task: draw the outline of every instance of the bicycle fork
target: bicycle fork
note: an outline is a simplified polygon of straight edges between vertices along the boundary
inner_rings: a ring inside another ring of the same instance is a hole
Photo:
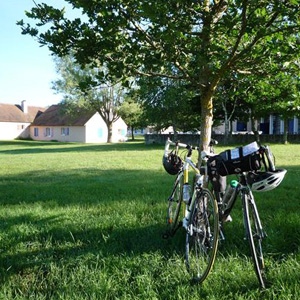
[[[261,222],[258,212],[256,204],[252,193],[250,189],[243,189],[242,192],[242,200],[244,197],[245,201],[249,201],[249,207],[253,212],[254,218],[253,222],[257,232],[257,234],[253,237],[259,239],[263,239],[267,237],[267,235],[264,231]],[[247,239],[247,235],[245,231],[245,239]],[[244,223],[244,225],[245,229],[246,227]],[[245,222],[245,218],[244,221]]]

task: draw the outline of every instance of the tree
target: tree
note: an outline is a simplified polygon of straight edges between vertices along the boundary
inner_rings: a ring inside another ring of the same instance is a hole
[[[281,116],[284,121],[284,143],[287,144],[288,142],[288,120],[295,116],[300,117],[300,98],[299,69],[298,71],[298,77],[294,74],[288,74],[284,72],[280,72],[275,76],[269,79],[268,86],[264,81],[264,88],[268,90],[269,101],[268,102],[269,106],[268,109],[269,113],[275,113]]]
[[[169,78],[152,78],[146,77],[140,79],[138,82],[138,90],[136,91],[138,99],[142,106],[144,111],[143,115],[145,120],[157,130],[167,129],[168,127],[172,127],[176,136],[178,131],[200,131],[200,125],[198,112],[194,113],[192,101],[195,94],[187,88],[185,83],[181,81],[176,81]]]
[[[132,100],[134,99],[129,98],[125,98],[125,100],[120,107],[119,111],[118,112],[125,122],[131,129],[132,136],[132,140],[134,140],[134,129],[137,128],[141,128],[145,126],[145,123],[142,117],[143,111],[141,106],[137,103]]]
[[[284,121],[284,140],[287,144],[287,136],[288,128],[287,124],[289,119],[300,115],[300,88],[299,81],[300,77],[299,60],[296,53],[291,61],[283,61],[279,63],[271,63],[269,74],[262,74],[254,76],[249,76],[243,79],[240,83],[240,89],[239,93],[243,96],[247,104],[251,118],[255,117],[256,119],[271,114],[278,114]]]
[[[278,52],[282,53],[280,59],[293,55],[299,49],[298,36],[300,10],[298,0],[235,0],[205,0],[201,1],[185,0],[156,0],[155,5],[151,2],[143,0],[65,0],[84,13],[87,17],[84,21],[79,19],[70,20],[65,17],[64,9],[56,9],[46,4],[39,4],[26,14],[29,18],[37,20],[37,28],[20,21],[24,34],[35,36],[42,45],[47,45],[52,52],[60,56],[68,54],[71,50],[75,52],[75,58],[82,65],[92,63],[97,59],[101,64],[106,63],[109,71],[105,77],[124,78],[130,75],[155,76],[185,80],[200,93],[198,106],[201,106],[201,147],[207,149],[211,134],[213,99],[219,83],[233,72],[251,72],[254,65],[257,69],[262,62],[271,59],[276,60]],[[44,27],[46,31],[39,31]]]
[[[229,131],[230,123],[235,119],[236,115],[236,111],[239,106],[240,102],[239,94],[238,90],[239,80],[236,76],[231,77],[233,78],[229,78],[223,82],[219,85],[216,93],[217,105],[215,105],[214,115],[219,117],[218,118],[224,120],[225,130],[225,134],[226,140],[229,135]]]
[[[68,113],[73,114],[78,112],[78,108],[80,109],[97,111],[103,119],[108,129],[107,143],[112,143],[112,131],[113,123],[119,118],[118,109],[123,99],[124,90],[122,89],[121,85],[108,82],[102,83],[99,79],[99,74],[105,74],[105,67],[98,68],[87,65],[83,68],[77,64],[72,56],[66,56],[63,58],[56,58],[57,73],[62,77],[53,83],[53,88],[58,93],[64,94],[63,106]]]

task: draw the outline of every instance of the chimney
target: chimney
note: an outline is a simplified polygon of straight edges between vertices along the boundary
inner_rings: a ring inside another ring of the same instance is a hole
[[[28,113],[28,109],[27,105],[26,100],[22,100],[24,101],[21,101],[21,106],[23,113],[27,114]]]

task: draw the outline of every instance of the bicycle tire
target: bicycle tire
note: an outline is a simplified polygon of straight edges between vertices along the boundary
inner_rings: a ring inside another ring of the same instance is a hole
[[[196,283],[201,283],[206,279],[210,272],[214,263],[217,251],[219,231],[219,221],[217,201],[209,190],[205,189],[199,191],[196,197],[194,206],[192,210],[189,225],[186,236],[186,267],[192,278],[192,281]]]
[[[264,275],[264,261],[262,247],[262,236],[259,229],[259,223],[257,214],[257,210],[255,204],[251,199],[252,196],[248,194],[245,194],[242,196],[243,200],[243,208],[245,224],[246,233],[246,237],[249,242],[251,255],[253,262],[256,275],[258,279],[259,283],[262,288],[265,288]]]
[[[176,232],[178,228],[178,219],[180,211],[182,201],[183,185],[183,175],[178,174],[180,175],[177,176],[182,176],[176,182],[171,195],[169,199],[169,201],[167,213],[167,234],[172,237],[173,237]]]

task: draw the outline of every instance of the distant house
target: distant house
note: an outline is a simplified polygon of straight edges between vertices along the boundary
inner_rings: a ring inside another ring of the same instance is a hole
[[[5,104],[0,103],[0,140],[10,140],[18,138],[30,138],[30,132],[29,128],[31,124],[35,119],[37,117],[45,110],[45,108],[32,106],[27,106],[26,100],[23,100],[21,105]]]
[[[104,143],[107,142],[108,130],[104,121],[98,112],[94,113],[83,113],[75,117],[63,113],[61,105],[53,105],[46,110],[46,111],[33,121],[30,127],[30,135],[33,140],[54,140],[66,142],[100,143]],[[117,142],[126,140],[127,126],[123,120],[120,118],[113,123],[113,128],[112,141]]]
[[[277,114],[272,114],[258,120],[258,127],[259,131],[263,134],[274,135],[272,134],[280,135],[284,133],[284,120]],[[237,121],[236,120],[232,122],[232,129],[233,133],[248,133],[252,131],[252,127],[251,120],[247,122]],[[296,117],[292,117],[294,118],[288,120],[288,129],[287,127],[288,134],[300,134],[300,119]],[[224,134],[225,130],[224,124],[213,128],[214,134]]]

